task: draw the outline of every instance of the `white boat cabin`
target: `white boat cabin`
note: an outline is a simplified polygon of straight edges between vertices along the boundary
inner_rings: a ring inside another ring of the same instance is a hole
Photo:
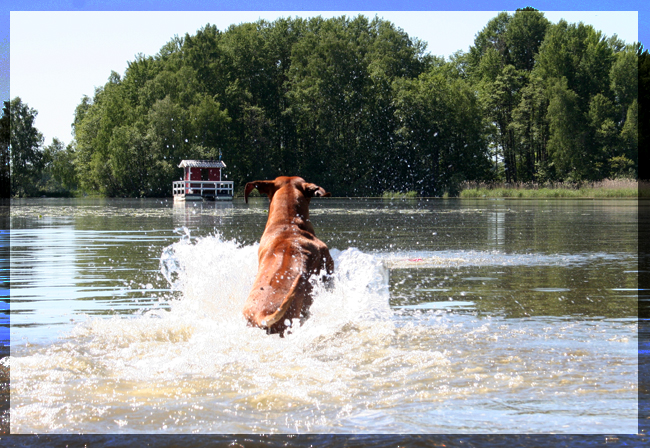
[[[233,181],[223,181],[221,170],[226,167],[225,163],[220,160],[182,160],[178,167],[184,168],[184,175],[182,180],[173,182],[173,193],[174,201],[207,200],[233,200]]]

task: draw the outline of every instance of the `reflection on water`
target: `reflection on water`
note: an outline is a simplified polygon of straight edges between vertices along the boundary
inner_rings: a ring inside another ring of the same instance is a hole
[[[337,266],[332,290],[317,286],[312,318],[283,339],[246,326],[241,311],[257,269],[256,243],[264,228],[268,201],[256,198],[250,203],[204,203],[173,205],[164,201],[16,201],[12,209],[12,421],[12,432],[161,433],[509,433],[532,432],[581,433],[629,433],[637,431],[636,201],[442,201],[319,200],[312,203],[312,218],[320,238],[329,245]]]
[[[10,323],[9,316],[10,308],[9,304],[10,298],[9,258],[10,254],[9,241],[9,213],[8,200],[0,200],[0,434],[8,434],[10,429],[9,420],[10,376],[9,367],[7,362],[10,354]]]

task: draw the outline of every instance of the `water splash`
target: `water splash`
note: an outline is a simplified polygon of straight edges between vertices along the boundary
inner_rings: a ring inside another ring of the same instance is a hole
[[[166,247],[163,251],[160,260],[160,268],[161,272],[172,288],[172,290],[181,290],[183,285],[177,284],[178,279],[178,275],[181,270],[181,268],[174,255],[176,244],[183,244],[187,245],[191,243],[191,239],[190,230],[186,226],[175,228],[174,232],[182,235],[180,242]]]
[[[593,430],[593,417],[557,411],[580,399],[582,404],[606,393],[617,407],[598,417],[608,428],[620,428],[621,412],[630,415],[630,400],[636,399],[635,372],[624,349],[633,342],[634,322],[621,330],[619,324],[531,320],[522,325],[520,320],[447,313],[434,308],[390,310],[386,257],[353,249],[331,251],[336,266],[331,285],[315,282],[312,317],[284,338],[247,326],[241,311],[257,272],[257,244],[245,245],[218,235],[194,239],[187,229],[179,228],[180,240],[161,251],[160,268],[174,292],[165,309],[142,310],[131,316],[90,319],[78,325],[67,338],[45,347],[12,354],[12,432],[160,433],[423,432],[463,432],[471,420],[473,432],[506,431],[510,426],[537,431],[559,431],[571,416],[570,429]],[[618,379],[616,384],[592,387],[603,371]],[[532,425],[524,396],[545,419]],[[564,350],[559,354],[550,342],[572,337],[563,347],[580,347],[580,351]],[[548,391],[567,397],[567,402],[552,401],[553,409],[544,408]],[[472,257],[465,254],[448,254],[450,259]],[[418,260],[432,254],[405,254]],[[612,353],[604,365],[601,354]],[[476,408],[486,415],[477,419]]]
[[[197,315],[209,315],[212,319],[241,325],[241,312],[257,271],[257,256],[258,244],[244,246],[233,240],[227,241],[219,234],[198,240],[192,245],[189,230],[183,227],[181,240],[164,249],[160,261],[161,271],[173,290],[181,292],[181,299],[171,304],[173,311],[178,312],[182,309],[189,310]],[[335,265],[335,273],[327,284],[317,281],[318,274],[312,278],[314,289],[314,304],[311,309],[312,315],[304,330],[293,329],[293,333],[318,333],[336,330],[346,324],[360,319],[385,318],[390,316],[388,284],[388,272],[380,258],[352,248],[344,251],[331,250]]]

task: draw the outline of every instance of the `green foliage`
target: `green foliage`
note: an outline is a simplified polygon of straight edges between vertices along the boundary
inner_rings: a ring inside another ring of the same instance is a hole
[[[508,23],[505,33],[505,42],[508,49],[509,63],[513,65],[517,70],[532,71],[535,64],[535,58],[544,39],[547,30],[550,24],[543,14],[531,7],[527,7],[522,9],[518,9]]]
[[[650,114],[648,108],[648,104],[650,104],[650,53],[647,49],[643,51],[639,47],[638,56],[638,78],[639,82],[638,99],[638,103],[632,112],[633,116],[638,119],[638,134],[634,133],[634,129],[628,129],[623,131],[626,136],[626,141],[629,142],[633,140],[633,134],[638,135],[638,148],[643,152],[639,155],[644,158],[645,163],[636,165],[645,167],[644,171],[639,173],[639,178],[645,181],[650,180],[650,173],[648,170],[648,160],[650,143],[647,138],[650,134]]]
[[[418,195],[416,191],[409,191],[404,193],[400,192],[390,191],[385,191],[382,195],[383,200],[384,199],[415,199],[419,196]]]
[[[605,180],[589,184],[571,183],[563,183],[541,184],[536,183],[518,184],[476,184],[472,185],[468,183],[464,184],[459,196],[463,198],[525,198],[529,199],[542,198],[635,198],[643,195],[637,181],[623,178],[612,180]]]
[[[639,109],[637,100],[635,99],[629,107],[627,111],[626,118],[622,127],[620,138],[621,149],[622,155],[633,162],[632,168],[637,174],[639,165],[638,160],[639,155],[638,152],[639,147],[648,148],[640,145],[639,118]],[[646,123],[646,131],[647,129],[647,121]]]
[[[502,180],[509,182],[587,181],[616,176],[636,177],[638,171],[639,115],[636,63],[645,60],[639,45],[626,45],[614,36],[609,38],[585,24],[549,23],[542,13],[530,7],[511,13],[501,12],[480,31],[468,53],[458,52],[447,61],[425,54],[426,44],[409,36],[394,24],[376,17],[291,18],[234,25],[221,31],[209,23],[193,35],[175,36],[154,56],[137,55],[123,75],[111,73],[106,84],[79,102],[73,124],[74,142],[66,148],[56,140],[42,152],[38,131],[28,133],[35,111],[21,110],[24,135],[16,144],[14,193],[35,195],[39,188],[63,191],[78,188],[89,193],[113,196],[170,196],[172,182],[182,174],[177,164],[184,158],[217,158],[221,153],[238,192],[248,180],[298,174],[325,187],[335,195],[381,196],[383,192],[414,193],[424,196],[457,195],[464,181]],[[638,89],[646,81],[640,69]]]
[[[0,119],[0,198],[9,198],[11,194],[10,173],[10,155],[9,151],[11,134],[10,133],[10,129],[11,125],[10,120],[10,105],[9,101],[4,101],[3,106],[2,115]]]
[[[43,138],[41,133],[35,128],[34,122],[37,112],[26,104],[18,97],[10,101],[10,143],[9,147],[11,162],[11,194],[20,196],[34,194],[38,191],[41,172],[44,164],[42,148]]]
[[[336,195],[376,195],[404,180],[394,178],[395,170],[386,162],[394,157],[397,123],[395,114],[393,82],[399,79],[415,79],[431,65],[432,59],[424,54],[425,44],[415,40],[389,22],[359,16],[354,18],[280,19],[272,23],[262,21],[233,26],[222,32],[209,24],[192,36],[176,37],[154,57],[137,56],[121,78],[113,73],[105,86],[97,90],[93,98],[84,98],[77,110],[74,126],[79,181],[82,188],[108,195],[144,196],[169,196],[172,182],[181,174],[176,165],[185,158],[222,156],[228,165],[228,175],[240,185],[253,178],[271,178],[281,174],[298,174],[327,186]]]
[[[555,168],[562,175],[569,174],[574,167],[582,167],[580,161],[587,155],[583,153],[584,145],[584,124],[578,102],[579,98],[577,93],[567,87],[567,79],[563,77],[554,84],[549,90],[550,101],[548,108],[548,116],[550,135],[548,146],[549,155],[553,159]]]
[[[539,11],[526,7],[511,16],[505,12],[492,19],[477,36],[469,52],[467,74],[476,83],[484,113],[493,130],[490,139],[495,150],[494,158],[503,166],[503,181],[514,182],[569,180],[573,181],[596,180],[619,175],[636,176],[638,164],[638,142],[635,138],[637,126],[637,84],[636,65],[638,44],[626,45],[615,36],[608,38],[584,23],[570,24],[563,20],[556,24],[550,24]]]
[[[392,165],[402,169],[397,172],[396,180],[403,182],[399,189],[416,191],[423,196],[433,196],[442,195],[445,191],[453,194],[457,192],[459,183],[468,179],[484,179],[488,172],[487,144],[484,133],[484,127],[477,99],[468,83],[443,66],[433,68],[415,80],[402,80],[394,84],[395,96],[395,115],[400,126],[395,133],[398,138],[395,155],[399,155],[398,159],[393,161]]]
[[[54,138],[51,144],[45,147],[43,151],[44,168],[41,177],[42,189],[50,195],[57,195],[66,196],[70,195],[72,191],[77,189],[78,185],[78,181],[75,166],[75,152],[72,145],[65,146],[60,140]]]
[[[542,182],[554,180],[555,174],[553,167],[553,162],[549,160],[547,148],[549,129],[547,118],[547,114],[549,103],[547,93],[544,88],[544,81],[540,78],[531,74],[526,79],[527,83],[521,88],[518,103],[512,111],[512,120],[507,126],[513,133],[512,138],[513,148],[512,153],[515,158],[516,177],[522,182],[538,181]]]

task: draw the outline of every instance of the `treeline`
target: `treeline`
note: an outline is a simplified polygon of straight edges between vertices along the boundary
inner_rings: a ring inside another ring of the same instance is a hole
[[[478,93],[491,129],[490,144],[497,149],[495,155],[503,160],[504,177],[507,182],[561,180],[578,181],[620,176],[635,176],[638,171],[638,58],[641,54],[641,45],[626,45],[615,36],[608,38],[588,25],[560,22],[552,26],[538,11],[522,10],[514,14],[500,13],[476,36],[475,44],[464,57],[467,65],[467,78],[477,83]]]
[[[76,156],[72,143],[66,147],[55,137],[50,145],[43,146],[44,139],[34,124],[38,112],[26,104],[18,97],[10,101],[4,101],[0,123],[0,197],[7,198],[14,196],[71,196],[78,188]]]
[[[234,25],[222,32],[210,25],[182,38],[175,37],[154,56],[138,55],[122,76],[113,71],[107,83],[77,105],[73,126],[74,140],[66,149],[58,140],[51,145],[41,167],[58,187],[116,196],[171,196],[171,182],[182,174],[178,166],[181,159],[224,157],[230,179],[240,186],[249,180],[296,174],[323,185],[335,195],[355,196],[380,195],[385,191],[413,191],[426,196],[454,194],[462,181],[590,181],[638,174],[637,63],[649,57],[638,44],[627,44],[583,24],[551,23],[538,11],[527,7],[512,14],[500,13],[480,31],[468,53],[458,52],[448,60],[426,54],[426,44],[409,36],[394,24],[378,18],[291,18]]]

